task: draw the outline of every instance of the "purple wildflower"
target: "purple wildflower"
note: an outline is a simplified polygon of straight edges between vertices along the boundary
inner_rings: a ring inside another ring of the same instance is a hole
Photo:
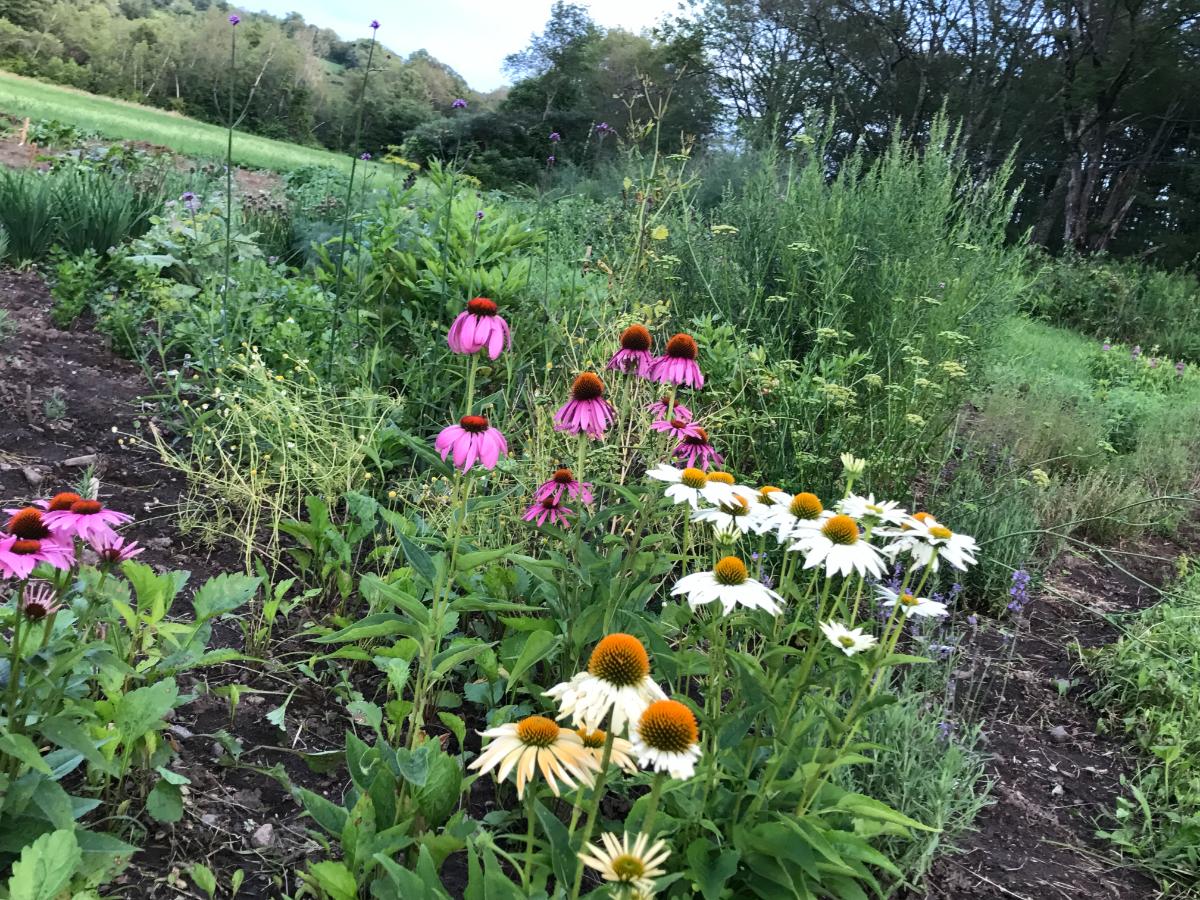
[[[373,30],[377,30],[380,28],[380,24],[378,20],[372,20],[370,23],[370,28]]]
[[[561,141],[561,137],[560,133],[556,131],[552,131],[549,135],[549,142],[556,143]]]
[[[478,210],[475,215],[476,220],[479,221],[483,220],[485,215],[483,210]]]
[[[556,158],[553,154],[547,157],[547,166],[553,166],[556,162]]]
[[[197,212],[201,205],[201,200],[192,191],[188,191],[181,195],[180,200],[189,211],[193,213]]]
[[[1011,599],[1007,605],[1008,609],[1015,614],[1019,615],[1030,600],[1029,592],[1030,574],[1023,569],[1019,569],[1013,572],[1009,594]]]
[[[606,135],[615,133],[615,129],[606,122],[602,122],[595,126],[596,133],[602,138]]]
[[[1186,364],[1182,361],[1180,361],[1175,364],[1175,370],[1178,377],[1182,377],[1184,375],[1186,368]]]
[[[1111,342],[1105,341],[1102,345],[1102,351],[1107,352],[1111,350]]]
[[[1142,351],[1140,345],[1135,345],[1131,351],[1131,359],[1138,359],[1141,355]]]
[[[1159,361],[1157,357],[1152,357],[1148,364],[1150,368],[1157,368],[1159,364]]]
[[[237,14],[232,14],[228,17],[228,21],[231,26],[237,26],[240,22],[240,18]]]
[[[451,105],[453,109],[463,109],[467,108],[467,101],[462,98],[458,98],[453,101]]]
[[[363,152],[359,158],[362,161],[370,161],[373,155],[368,152]]]

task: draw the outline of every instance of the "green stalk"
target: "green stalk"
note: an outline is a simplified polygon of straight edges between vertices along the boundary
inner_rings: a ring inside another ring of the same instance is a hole
[[[529,791],[526,802],[527,810],[526,853],[525,863],[522,869],[522,884],[527,893],[531,890],[531,882],[534,852],[534,840],[536,811],[536,791],[533,784],[530,784]]]
[[[611,727],[607,731],[600,766],[593,789],[580,845],[581,850],[586,850],[598,818],[600,805],[607,777],[615,735]],[[578,900],[582,883],[584,868],[582,862],[576,859],[576,871],[573,885],[570,895],[570,900]]]

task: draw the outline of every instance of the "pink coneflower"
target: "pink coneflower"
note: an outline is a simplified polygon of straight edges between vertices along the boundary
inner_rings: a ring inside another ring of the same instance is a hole
[[[667,433],[677,440],[681,440],[696,433],[699,426],[684,418],[675,417],[669,420],[664,418],[654,421],[651,426],[652,430]]]
[[[700,426],[694,426],[695,432],[684,437],[672,452],[675,457],[686,463],[687,467],[707,470],[712,464],[721,465],[724,461],[723,456],[716,451],[709,442],[708,432]]]
[[[0,577],[22,579],[27,579],[39,563],[45,562],[56,568],[69,569],[74,559],[73,547],[68,543],[63,543],[53,536],[41,539],[23,538],[11,535],[0,539]]]
[[[124,538],[115,534],[100,536],[89,541],[90,547],[97,555],[102,563],[113,565],[121,563],[143,553],[145,549],[134,542],[126,542]]]
[[[695,340],[687,334],[681,333],[672,337],[667,343],[665,354],[654,360],[649,377],[653,380],[663,383],[699,388],[703,387],[704,378],[696,362],[698,347]]]
[[[467,309],[456,318],[447,335],[448,345],[453,353],[470,355],[486,348],[489,359],[494,360],[506,349],[511,347],[511,337],[508,324],[498,313],[497,303],[485,297],[477,297],[467,302]]]
[[[615,353],[606,366],[610,370],[618,370],[628,374],[632,371],[639,377],[648,378],[653,359],[650,350],[652,346],[652,336],[644,325],[636,324],[625,329],[620,336],[620,349]]]
[[[576,377],[572,387],[572,399],[558,410],[555,416],[555,430],[576,434],[585,433],[593,439],[600,439],[608,428],[616,418],[616,411],[604,397],[605,385],[595,373],[585,372]]]
[[[68,509],[52,509],[45,514],[45,524],[52,532],[69,537],[76,537],[89,542],[104,536],[116,536],[112,526],[118,526],[132,521],[132,516],[105,508],[99,500],[81,499],[72,502]]]
[[[691,410],[686,406],[680,403],[675,403],[672,410],[671,397],[666,397],[646,406],[647,410],[658,418],[666,418],[669,411],[672,417],[688,423],[694,419]]]
[[[24,594],[22,605],[22,610],[26,618],[32,621],[40,621],[62,609],[62,604],[57,602],[57,596],[53,586],[46,582],[38,582],[27,585]]]
[[[553,525],[558,525],[566,529],[570,525],[568,516],[573,515],[573,511],[561,503],[560,498],[549,496],[543,499],[534,501],[522,517],[525,522],[536,522],[537,526],[542,526],[548,521]]]
[[[444,460],[453,452],[453,465],[464,473],[476,464],[488,470],[494,469],[500,457],[508,454],[507,442],[499,430],[490,426],[487,417],[476,415],[469,415],[461,418],[458,424],[449,426],[442,430],[435,440],[435,448]]]
[[[577,499],[586,504],[590,504],[594,501],[590,483],[577,481],[571,469],[563,467],[558,469],[551,478],[540,486],[534,494],[534,500],[539,502],[551,498],[559,502],[565,498]]]

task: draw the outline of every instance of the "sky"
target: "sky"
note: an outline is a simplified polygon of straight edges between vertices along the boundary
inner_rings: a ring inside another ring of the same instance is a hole
[[[372,18],[380,19],[379,41],[392,50],[405,55],[422,48],[461,74],[473,89],[486,92],[509,82],[502,70],[504,57],[525,47],[532,34],[541,32],[548,19],[553,0],[435,0],[400,4],[373,0],[367,3],[344,0],[251,0],[243,4],[245,9],[259,9],[278,16],[294,11],[300,13],[307,22],[336,31],[343,40],[369,36],[369,23]],[[655,23],[665,13],[676,10],[680,0],[583,0],[597,23],[608,28],[619,27],[636,32]]]

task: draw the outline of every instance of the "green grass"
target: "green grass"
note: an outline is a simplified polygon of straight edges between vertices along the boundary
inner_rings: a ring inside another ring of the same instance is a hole
[[[225,128],[157,109],[99,96],[73,89],[45,83],[0,71],[0,111],[13,115],[35,119],[53,119],[95,132],[107,138],[144,141],[169,148],[178,153],[197,158],[225,158],[227,133]],[[345,155],[237,132],[233,144],[233,161],[243,166],[284,171],[308,165],[320,165],[348,169],[351,160]]]

